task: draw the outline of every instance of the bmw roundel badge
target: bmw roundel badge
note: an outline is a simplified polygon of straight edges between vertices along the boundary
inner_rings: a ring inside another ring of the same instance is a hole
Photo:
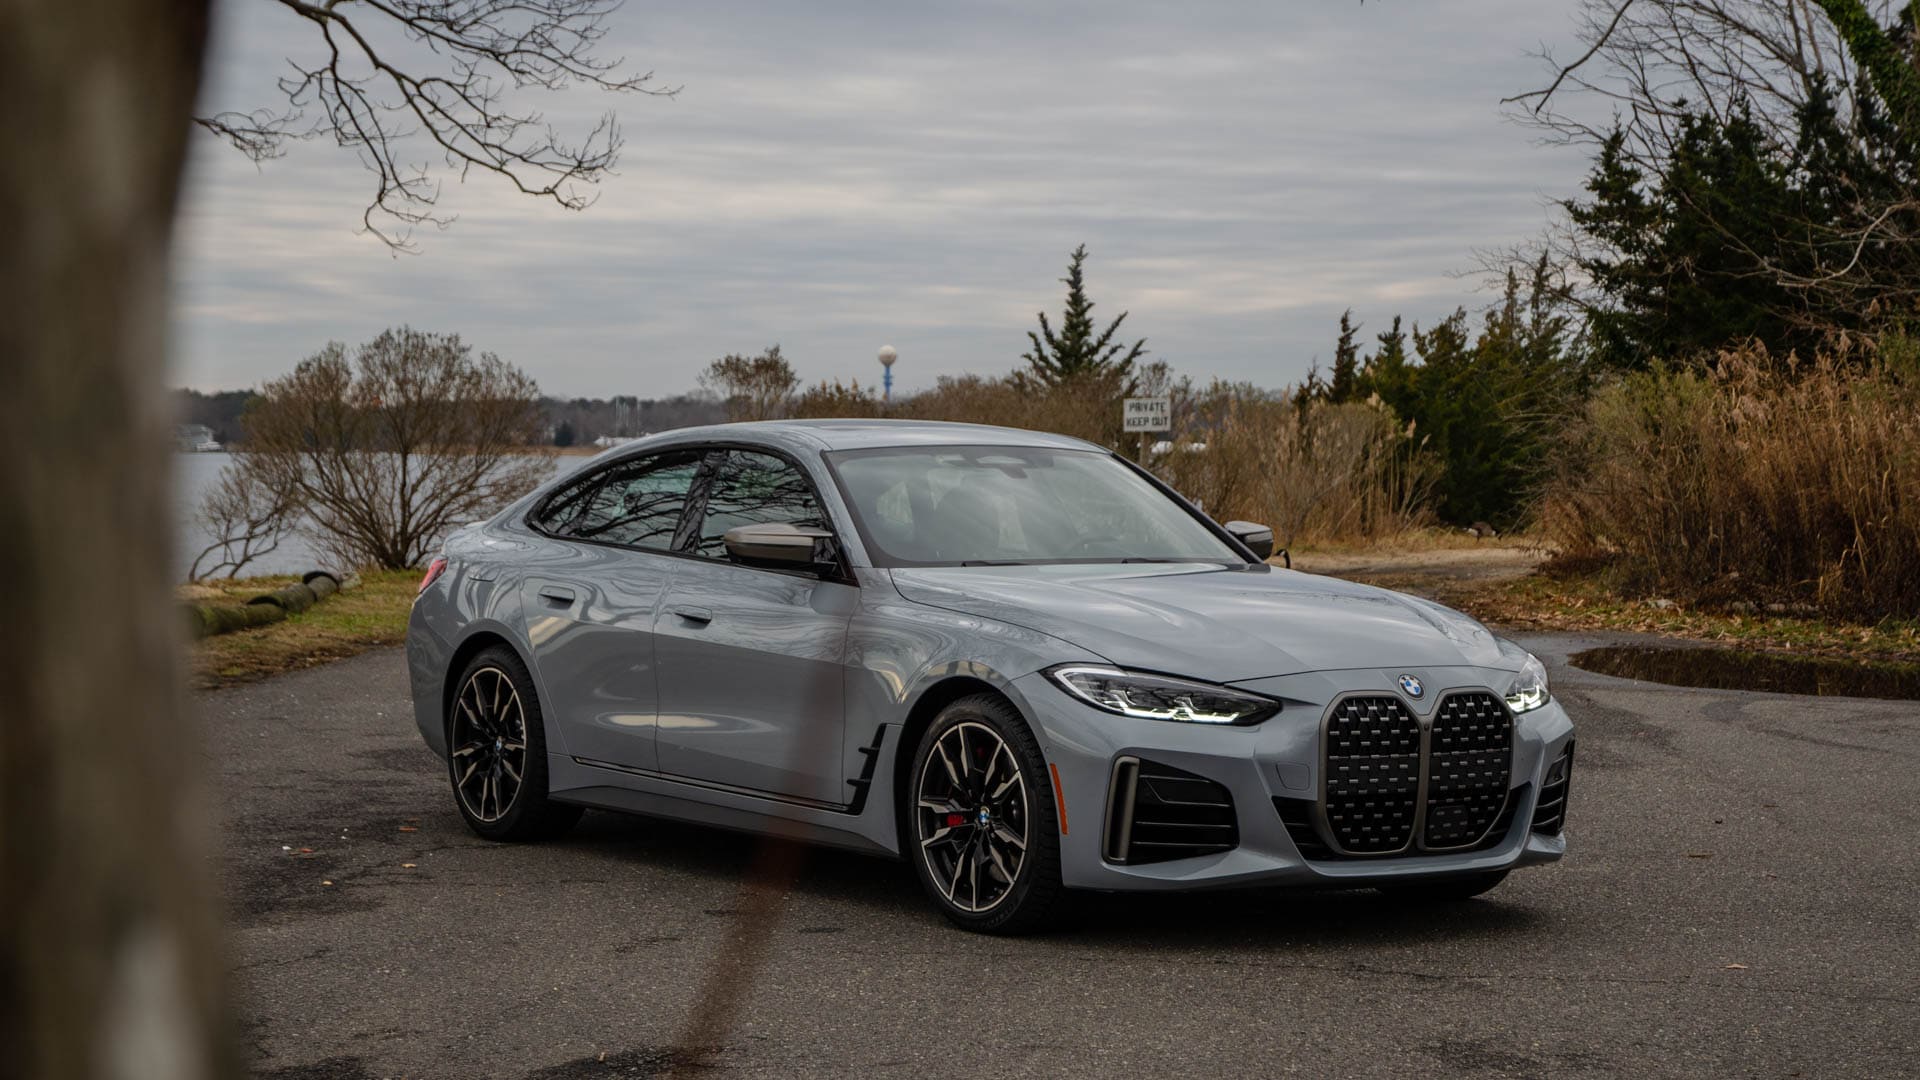
[[[1401,689],[1411,697],[1418,699],[1422,697],[1424,693],[1423,683],[1416,677],[1410,674],[1402,674],[1398,680]]]

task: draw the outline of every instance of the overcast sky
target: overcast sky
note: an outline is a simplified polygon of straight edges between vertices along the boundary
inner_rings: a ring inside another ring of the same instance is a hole
[[[1536,48],[1568,43],[1571,0],[1194,2],[702,3],[670,6],[629,0],[604,50],[685,89],[673,100],[571,92],[539,103],[560,119],[617,107],[628,145],[594,207],[577,214],[509,192],[496,177],[447,178],[442,207],[460,216],[449,230],[416,233],[421,254],[396,258],[357,225],[372,182],[350,153],[316,140],[258,168],[210,137],[196,134],[178,248],[175,383],[204,389],[248,387],[283,372],[330,339],[361,342],[391,324],[454,332],[526,369],[550,394],[659,397],[690,389],[706,361],[778,342],[803,377],[873,380],[881,343],[898,347],[897,390],[927,386],[939,374],[1004,372],[1017,363],[1037,309],[1059,310],[1066,253],[1084,241],[1097,316],[1131,311],[1126,327],[1183,373],[1282,385],[1329,358],[1338,315],[1350,305],[1371,336],[1397,312],[1421,322],[1487,301],[1477,282],[1453,276],[1473,265],[1473,249],[1522,241],[1542,228],[1550,200],[1574,192],[1586,164],[1577,152],[1543,147],[1502,115],[1498,99],[1542,82]],[[222,3],[203,109],[269,105],[286,56],[312,57],[313,27],[267,0]]]

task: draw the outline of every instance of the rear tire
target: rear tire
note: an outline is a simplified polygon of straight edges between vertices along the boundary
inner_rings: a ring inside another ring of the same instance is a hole
[[[1395,899],[1419,903],[1445,903],[1462,902],[1484,894],[1501,884],[1508,877],[1509,870],[1495,871],[1405,884],[1380,885],[1380,891]]]
[[[1015,708],[998,694],[978,694],[952,702],[937,715],[916,748],[904,793],[902,845],[927,895],[949,920],[966,931],[1004,935],[1028,934],[1049,926],[1065,907],[1060,867],[1060,840],[1054,792],[1039,744]]]
[[[583,808],[548,799],[548,776],[543,718],[532,676],[520,658],[509,649],[495,645],[476,654],[461,673],[447,716],[449,776],[456,805],[470,830],[483,838],[499,841],[530,841],[564,834],[582,816]]]

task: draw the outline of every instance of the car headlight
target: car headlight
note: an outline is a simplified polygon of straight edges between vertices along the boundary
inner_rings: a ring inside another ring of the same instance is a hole
[[[1529,653],[1523,666],[1505,692],[1504,699],[1513,713],[1523,713],[1543,706],[1551,699],[1546,670],[1541,660]]]
[[[1279,711],[1282,703],[1272,698],[1215,685],[1100,666],[1066,665],[1047,670],[1048,677],[1074,696],[1103,711],[1132,718],[1223,725],[1249,725],[1263,721]]]

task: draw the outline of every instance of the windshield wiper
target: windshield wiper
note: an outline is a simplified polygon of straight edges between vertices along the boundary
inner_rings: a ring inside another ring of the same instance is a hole
[[[1123,563],[1225,563],[1226,559],[1209,559],[1200,555],[1189,555],[1183,559],[1168,559],[1159,555],[1128,555],[1123,559],[1118,559]]]
[[[963,567],[988,566],[1017,566],[1030,565],[1026,560],[965,560],[958,564]]]

